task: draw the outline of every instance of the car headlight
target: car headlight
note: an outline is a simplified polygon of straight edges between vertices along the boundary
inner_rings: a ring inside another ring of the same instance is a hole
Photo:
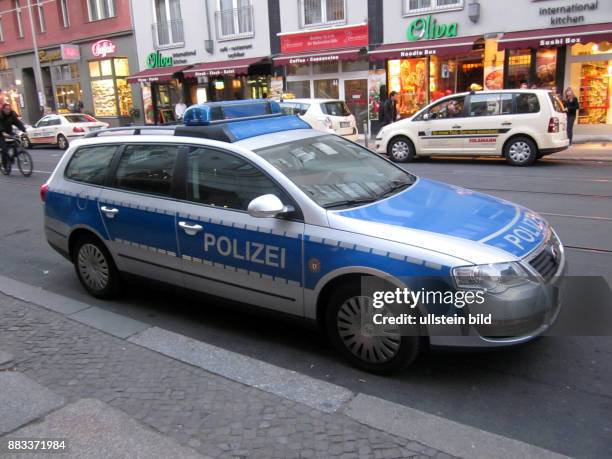
[[[458,288],[465,289],[473,289],[484,290],[490,293],[502,293],[511,287],[523,284],[529,282],[531,278],[529,273],[517,262],[505,262],[503,263],[457,267],[453,268],[452,272],[455,283]]]

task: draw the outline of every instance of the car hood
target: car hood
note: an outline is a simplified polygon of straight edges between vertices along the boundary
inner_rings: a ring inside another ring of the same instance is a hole
[[[434,250],[443,251],[451,255],[478,247],[474,243],[498,249],[520,258],[526,255],[543,242],[549,231],[547,222],[534,212],[513,203],[467,189],[423,178],[419,178],[410,188],[389,198],[362,207],[333,212],[337,216],[367,222],[382,224],[393,232],[389,225],[401,229],[414,230],[451,238],[452,242],[440,245],[440,239],[436,237],[432,238]],[[412,245],[421,245],[426,242],[426,236],[413,241]],[[454,245],[458,250],[454,253],[447,252]],[[388,239],[394,239],[393,234],[386,233]],[[334,225],[334,218],[330,218],[330,224]]]

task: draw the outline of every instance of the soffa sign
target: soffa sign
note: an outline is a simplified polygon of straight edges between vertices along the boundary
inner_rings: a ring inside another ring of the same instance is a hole
[[[407,30],[407,37],[409,41],[427,40],[454,37],[458,36],[457,35],[458,22],[446,24],[438,23],[436,19],[429,15],[429,16],[417,18],[410,23]]]
[[[93,56],[98,57],[104,58],[108,55],[116,53],[116,45],[110,40],[106,39],[102,39],[92,44],[91,49]]]

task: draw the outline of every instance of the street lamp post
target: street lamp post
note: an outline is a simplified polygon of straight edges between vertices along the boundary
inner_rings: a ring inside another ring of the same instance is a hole
[[[39,52],[38,47],[33,17],[33,11],[32,7],[31,0],[27,0],[27,5],[30,25],[31,29],[33,49],[34,53],[34,68],[35,80],[38,90],[39,102],[42,107],[46,107],[46,97],[44,87],[43,85],[42,72],[40,64]]]

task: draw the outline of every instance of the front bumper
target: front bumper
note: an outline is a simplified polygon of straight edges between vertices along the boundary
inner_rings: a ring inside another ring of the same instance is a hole
[[[525,258],[522,264],[528,268],[533,275],[540,279],[539,283],[510,289],[500,295],[487,296],[487,301],[478,307],[470,306],[470,314],[481,314],[494,311],[494,327],[496,331],[495,336],[489,336],[487,332],[492,329],[480,326],[471,326],[455,336],[430,335],[430,345],[438,347],[473,348],[496,348],[516,345],[528,342],[544,334],[552,327],[559,315],[563,301],[562,281],[567,269],[566,259],[561,247],[560,258],[556,272],[551,276],[545,279],[529,264],[538,254],[547,249],[548,240],[531,255]]]

